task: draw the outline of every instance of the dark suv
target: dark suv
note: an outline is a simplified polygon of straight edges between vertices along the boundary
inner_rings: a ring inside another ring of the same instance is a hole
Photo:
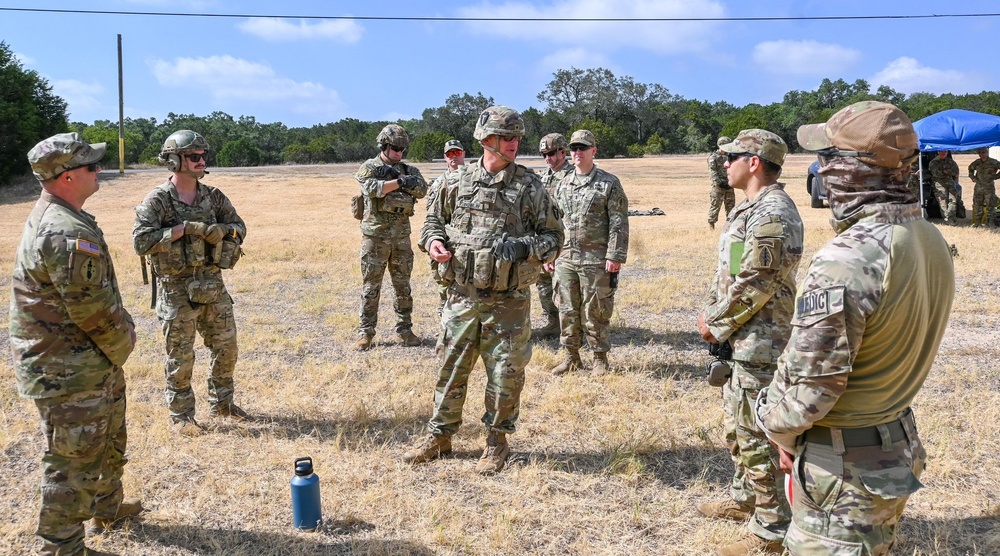
[[[806,185],[807,191],[811,196],[811,208],[823,208],[826,197],[826,189],[822,178],[819,174],[819,161],[817,160],[810,165],[808,169]]]

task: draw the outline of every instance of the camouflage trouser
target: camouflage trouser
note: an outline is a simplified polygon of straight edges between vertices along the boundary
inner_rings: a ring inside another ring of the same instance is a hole
[[[925,467],[926,455],[911,415],[902,419],[907,438],[884,446],[848,447],[840,450],[828,445],[806,442],[800,445],[794,462],[793,487],[793,518],[786,537],[786,547],[792,555],[833,554],[851,554],[880,556],[888,554],[894,541],[895,527],[911,494],[921,487],[918,479]]]
[[[718,220],[719,211],[724,204],[725,212],[723,215],[723,221],[735,205],[735,194],[732,188],[723,189],[713,185],[710,194],[710,207],[708,213],[708,224],[715,224]]]
[[[738,503],[755,506],[754,515],[749,524],[750,531],[765,539],[778,540],[784,538],[792,514],[784,492],[784,475],[779,468],[777,451],[768,441],[766,435],[757,427],[754,416],[754,406],[759,390],[770,383],[775,367],[771,365],[752,365],[732,360],[733,376],[723,387],[724,421],[727,443],[735,469],[729,495]]]
[[[54,398],[35,399],[40,416],[42,430],[46,440],[46,448],[42,461],[41,506],[36,534],[44,540],[42,554],[53,555],[80,554],[84,547],[84,521],[94,516],[108,518],[114,517],[122,500],[122,478],[127,440],[125,420],[126,405],[124,372],[116,366],[109,374],[102,390],[87,391]]]
[[[191,382],[195,357],[194,346],[196,330],[202,337],[205,345],[211,352],[208,381],[208,402],[213,406],[232,404],[234,385],[233,376],[238,356],[237,333],[231,296],[223,292],[221,299],[215,303],[198,305],[196,309],[189,306],[179,308],[174,319],[161,319],[161,326],[165,338],[166,358],[165,372],[167,385],[164,395],[172,418],[193,417],[195,413],[195,400]]]
[[[469,375],[481,355],[486,372],[485,412],[482,420],[488,430],[512,434],[519,415],[519,402],[525,379],[525,369],[531,358],[529,315],[530,305],[530,289],[497,295],[494,299],[475,301],[451,288],[443,313],[443,329],[438,344],[443,361],[434,395],[435,411],[427,426],[431,434],[449,436],[457,432],[462,422],[462,410],[466,396]]]
[[[994,199],[995,195],[995,188],[993,183],[985,184],[981,184],[977,183],[974,188],[972,220],[973,224],[983,223],[992,226],[994,221],[996,204]]]
[[[395,293],[394,308],[396,315],[396,331],[401,333],[412,329],[411,315],[413,304],[410,282],[414,258],[409,236],[393,239],[363,236],[360,253],[363,284],[359,317],[360,323],[358,332],[370,337],[374,336],[378,318],[379,301],[383,278],[387,267]]]
[[[594,352],[610,352],[610,320],[613,312],[615,290],[610,287],[610,275],[603,265],[577,265],[557,259],[554,275],[554,300],[559,307],[561,335],[560,342],[565,347],[579,349],[582,344],[582,335],[586,334],[588,342]]]
[[[553,275],[543,270],[540,274],[536,285],[540,303],[544,314],[548,317],[558,318],[559,311],[554,301]]]
[[[940,208],[942,214],[942,218],[949,222],[955,219],[957,207],[957,190],[954,182],[949,183],[945,183],[934,181],[934,194]]]

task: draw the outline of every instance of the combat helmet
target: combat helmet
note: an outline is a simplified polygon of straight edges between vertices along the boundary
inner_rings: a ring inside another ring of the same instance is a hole
[[[568,150],[568,145],[564,136],[558,133],[551,133],[546,135],[540,140],[539,151],[542,153],[554,150]]]
[[[721,146],[732,142],[731,138],[727,136],[722,136],[718,138],[717,142],[717,146]]]
[[[167,166],[169,170],[176,171],[181,168],[181,161],[180,156],[184,153],[198,150],[209,151],[209,143],[199,134],[190,130],[179,130],[168,136],[164,142],[159,155],[159,160]]]
[[[409,137],[405,130],[400,126],[396,124],[387,124],[379,133],[376,141],[378,149],[383,150],[387,144],[397,148],[407,149],[409,142]]]
[[[499,104],[488,108],[482,112],[477,121],[474,133],[474,139],[481,141],[492,135],[496,135],[504,137],[523,137],[525,132],[525,124],[519,113],[513,109]]]

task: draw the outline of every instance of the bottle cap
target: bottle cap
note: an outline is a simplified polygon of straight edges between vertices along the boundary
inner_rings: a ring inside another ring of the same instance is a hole
[[[307,476],[313,474],[313,465],[311,457],[302,457],[295,460],[295,474],[298,476]]]

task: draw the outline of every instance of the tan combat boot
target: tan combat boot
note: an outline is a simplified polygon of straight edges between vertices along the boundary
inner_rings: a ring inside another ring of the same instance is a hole
[[[359,334],[357,341],[353,345],[353,349],[356,351],[364,351],[370,349],[372,344],[372,336],[365,334]]]
[[[558,314],[550,314],[546,313],[546,322],[545,326],[538,330],[536,334],[540,338],[550,338],[558,336],[561,332]]]
[[[607,352],[594,352],[594,361],[591,374],[595,376],[599,376],[607,374],[611,371],[608,359]]]
[[[507,442],[505,433],[501,433],[491,430],[488,434],[486,447],[476,466],[477,473],[484,475],[492,475],[498,473],[503,469],[510,454],[509,446]]]
[[[405,330],[398,333],[400,339],[404,346],[411,347],[416,347],[422,345],[422,340],[418,337],[410,330]]]
[[[782,554],[783,550],[782,541],[764,539],[752,533],[748,534],[731,544],[720,547],[717,553],[720,556],[745,556],[763,554]]]
[[[566,348],[563,361],[551,369],[551,374],[558,376],[565,374],[568,372],[577,372],[582,365],[578,349]]]
[[[141,500],[137,498],[133,498],[122,501],[118,508],[114,518],[109,518],[93,517],[86,531],[89,535],[98,535],[102,534],[113,527],[117,523],[122,520],[136,516],[144,510]]]
[[[244,410],[232,402],[228,404],[219,404],[212,406],[209,412],[212,416],[227,418],[229,418],[235,421],[252,421],[251,416]]]
[[[406,451],[402,457],[402,461],[406,463],[417,464],[430,461],[451,453],[452,449],[451,437],[443,435],[439,436],[432,435],[428,435],[420,444]]]
[[[722,519],[727,519],[737,521],[746,521],[751,517],[754,511],[754,506],[751,504],[741,504],[731,499],[718,502],[701,503],[697,505],[697,511],[702,515],[708,517]]]
[[[204,432],[204,428],[192,417],[183,417],[179,418],[172,418],[171,426],[170,427],[173,432],[182,436],[189,437],[196,437],[202,435]]]

